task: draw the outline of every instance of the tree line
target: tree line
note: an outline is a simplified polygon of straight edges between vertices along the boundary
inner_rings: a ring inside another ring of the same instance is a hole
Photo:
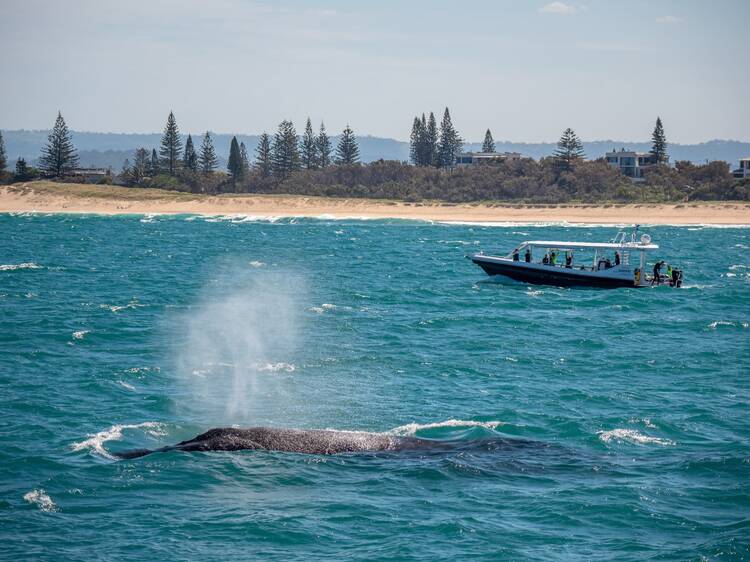
[[[586,160],[581,141],[571,128],[564,131],[552,156],[536,161],[530,158],[500,160],[479,166],[454,167],[455,158],[461,151],[463,142],[446,107],[439,127],[433,113],[413,118],[410,148],[411,164],[384,160],[361,165],[355,134],[347,124],[335,148],[322,123],[316,133],[308,117],[302,136],[298,136],[292,122],[284,119],[273,136],[264,132],[260,137],[252,161],[245,144],[232,137],[226,173],[219,172],[219,162],[210,132],[206,132],[197,144],[189,134],[183,144],[175,116],[171,111],[165,125],[159,149],[138,148],[113,181],[124,185],[162,188],[204,193],[245,192],[404,199],[408,200],[437,199],[453,202],[508,200],[547,203],[573,201],[591,202],[604,201],[677,201],[699,199],[723,199],[750,200],[750,181],[734,181],[725,162],[697,165],[682,161],[668,167],[667,141],[661,119],[657,118],[652,137],[651,164],[644,172],[644,182],[636,185],[601,158],[593,161]],[[71,134],[59,113],[38,162],[47,176],[63,177],[79,165]],[[3,138],[0,132],[0,180],[24,181],[38,177],[39,172],[19,158],[14,174],[5,173],[8,164]],[[482,152],[495,152],[494,138],[488,128],[482,146]]]

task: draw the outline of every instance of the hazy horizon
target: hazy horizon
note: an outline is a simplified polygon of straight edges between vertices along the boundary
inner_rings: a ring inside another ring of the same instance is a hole
[[[616,5],[602,1],[475,2],[470,10],[445,2],[352,4],[337,0],[309,3],[292,0],[273,3],[237,0],[135,1],[126,5],[85,0],[63,3],[40,0],[6,0],[0,25],[0,44],[15,56],[0,59],[0,74],[9,77],[0,106],[0,129],[42,130],[51,127],[59,108],[73,131],[148,134],[159,132],[172,108],[182,131],[198,134],[208,129],[223,134],[273,133],[281,119],[292,119],[300,132],[309,114],[316,129],[322,119],[333,135],[349,123],[358,135],[407,141],[413,116],[432,110],[439,120],[446,105],[450,108],[454,123],[467,142],[479,142],[489,127],[496,140],[528,143],[555,142],[566,127],[572,127],[582,139],[640,142],[649,139],[657,114],[663,121],[669,142],[689,145],[716,139],[750,141],[750,109],[745,100],[750,87],[750,74],[739,69],[738,55],[747,50],[743,43],[743,21],[750,19],[750,3],[732,0],[708,4],[667,0]]]

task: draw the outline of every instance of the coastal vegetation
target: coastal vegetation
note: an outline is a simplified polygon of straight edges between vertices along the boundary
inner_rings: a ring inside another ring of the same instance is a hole
[[[128,159],[120,172],[99,178],[99,183],[207,194],[232,193],[257,193],[410,200],[439,200],[454,202],[493,201],[519,201],[532,203],[597,202],[667,202],[697,200],[750,200],[750,181],[735,181],[724,161],[697,165],[682,160],[668,166],[667,140],[661,119],[657,118],[652,137],[651,159],[654,164],[645,169],[643,181],[634,183],[602,159],[586,160],[581,140],[570,127],[564,131],[552,156],[536,160],[529,158],[499,158],[486,164],[455,166],[456,158],[463,148],[463,140],[453,124],[449,110],[445,109],[439,126],[433,112],[413,118],[410,140],[410,163],[392,160],[361,163],[356,135],[348,124],[342,132],[335,148],[322,122],[316,135],[309,117],[300,137],[291,121],[283,119],[273,137],[265,132],[261,135],[252,161],[244,143],[232,137],[226,171],[219,170],[219,161],[210,131],[203,134],[198,150],[190,134],[183,144],[176,117],[170,111],[165,125],[159,149],[143,147],[134,150],[132,163]],[[60,113],[39,160],[40,169],[30,167],[24,159],[17,160],[14,173],[8,172],[3,139],[0,133],[0,178],[4,181],[26,181],[40,177],[67,179],[78,163],[72,137]],[[495,145],[491,131],[487,129],[482,147],[482,152],[494,152]]]

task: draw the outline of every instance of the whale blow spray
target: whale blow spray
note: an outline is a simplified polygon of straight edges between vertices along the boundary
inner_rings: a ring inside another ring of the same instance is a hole
[[[298,328],[297,296],[303,292],[297,279],[256,270],[252,272],[232,272],[219,278],[185,317],[180,318],[185,334],[178,347],[176,368],[183,385],[185,407],[190,409],[190,419],[214,423],[221,419],[227,423],[240,423],[279,416],[286,407],[284,381],[294,369],[293,357]]]

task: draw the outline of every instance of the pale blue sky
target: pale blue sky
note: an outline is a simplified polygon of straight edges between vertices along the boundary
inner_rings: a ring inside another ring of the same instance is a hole
[[[0,76],[0,129],[49,128],[59,107],[73,130],[151,132],[160,130],[171,107],[183,132],[211,131],[253,133],[274,130],[281,119],[292,118],[300,130],[307,115],[336,132],[349,122],[357,133],[407,139],[413,114],[450,107],[456,127],[467,140],[480,140],[488,126],[497,140],[555,141],[565,127],[573,127],[583,139],[648,140],[656,115],[661,115],[670,141],[690,144],[720,137],[750,141],[750,1],[601,0],[567,1],[357,1],[144,0],[74,0],[70,1],[0,0]]]

